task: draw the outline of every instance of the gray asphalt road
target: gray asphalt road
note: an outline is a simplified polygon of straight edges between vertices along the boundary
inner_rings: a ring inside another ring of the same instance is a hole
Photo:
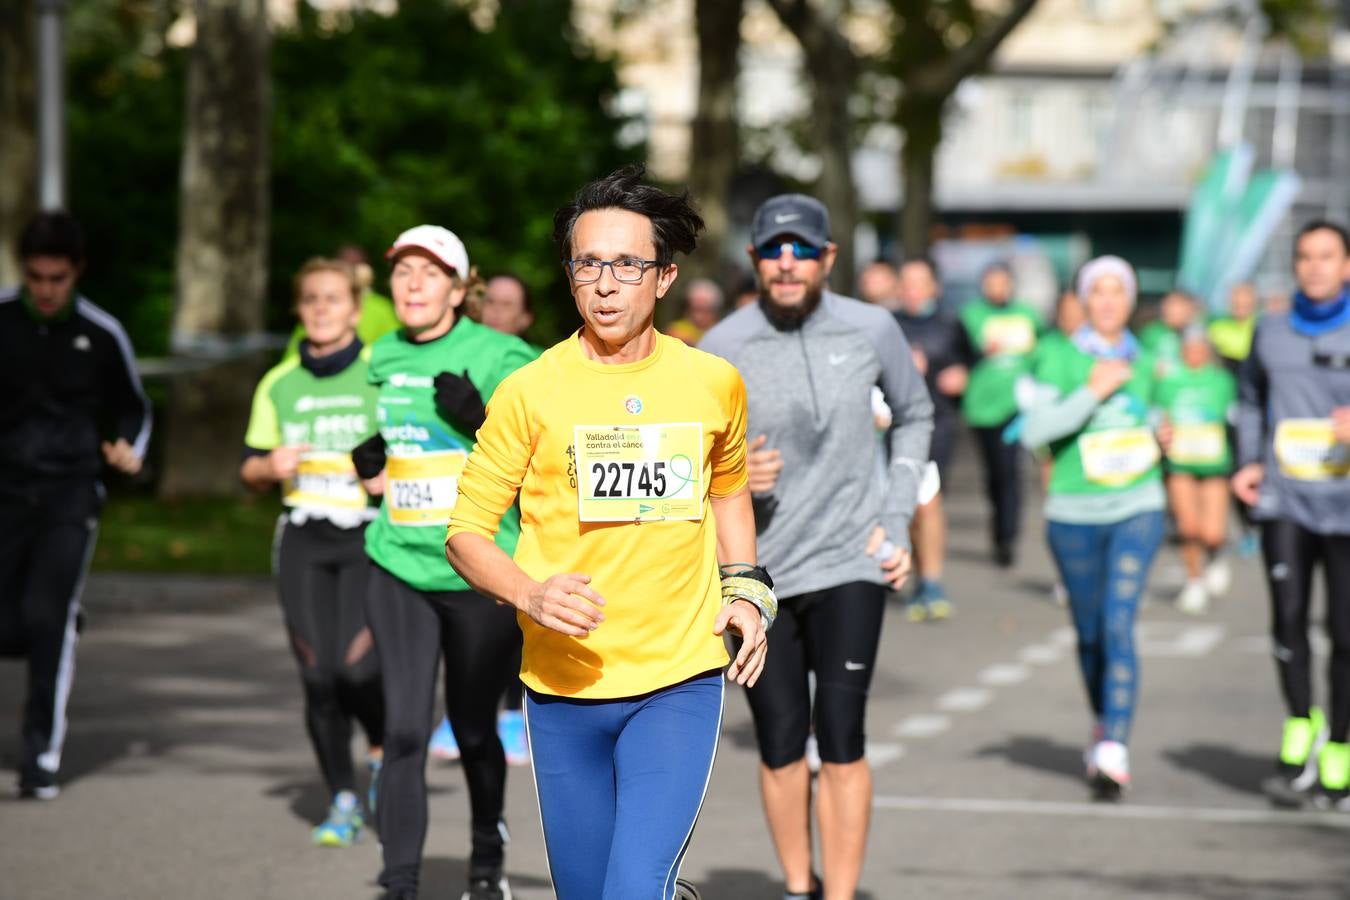
[[[1180,578],[1176,555],[1166,552],[1154,569],[1154,599],[1140,618],[1143,694],[1132,747],[1136,784],[1121,806],[1092,805],[1081,781],[1081,752],[1089,727],[1064,611],[1047,602],[1050,570],[1033,508],[1017,568],[1003,573],[986,562],[983,500],[973,491],[979,475],[967,465],[959,468],[951,501],[952,541],[949,586],[959,613],[945,624],[912,626],[895,605],[887,619],[869,718],[869,754],[875,764],[876,800],[863,898],[1350,898],[1350,818],[1272,811],[1257,791],[1275,748],[1282,714],[1265,641],[1266,603],[1256,563],[1238,562],[1233,593],[1204,618],[1183,617],[1163,603]],[[236,585],[212,603],[210,583],[182,581],[172,612],[133,602],[136,582],[105,580],[91,587],[91,618],[81,646],[61,798],[48,804],[0,800],[0,898],[360,898],[377,896],[378,846],[369,838],[346,852],[309,847],[307,832],[326,804],[302,729],[299,688],[276,610],[261,585]],[[744,699],[733,689],[715,775],[685,869],[711,900],[767,900],[781,896],[781,883],[759,809],[752,735]],[[465,791],[456,766],[434,764],[424,879],[426,897],[457,897],[463,882],[467,844]],[[551,897],[529,769],[511,770],[509,871],[520,900]],[[18,710],[23,669],[7,660],[0,665],[0,709]],[[13,768],[13,727],[0,742],[0,764]]]

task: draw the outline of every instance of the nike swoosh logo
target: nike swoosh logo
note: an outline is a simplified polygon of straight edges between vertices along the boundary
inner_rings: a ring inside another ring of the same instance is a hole
[[[858,671],[866,669],[866,664],[850,661],[845,661],[844,666],[847,671]]]
[[[797,213],[792,213],[790,214],[780,214],[775,216],[775,224],[783,224],[795,221],[800,219],[801,215]]]
[[[846,354],[841,355],[829,354],[828,359],[830,366],[837,366],[848,360],[848,355]]]

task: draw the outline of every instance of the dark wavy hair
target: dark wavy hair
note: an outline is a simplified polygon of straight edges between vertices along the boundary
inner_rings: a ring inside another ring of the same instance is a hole
[[[671,193],[644,182],[645,167],[639,164],[627,166],[583,186],[569,203],[559,208],[555,215],[553,236],[562,260],[566,263],[572,256],[572,239],[576,221],[585,212],[604,209],[621,209],[644,216],[650,220],[657,264],[663,268],[671,264],[676,252],[690,254],[697,245],[697,235],[704,227],[704,221],[695,209],[687,190],[679,194]]]

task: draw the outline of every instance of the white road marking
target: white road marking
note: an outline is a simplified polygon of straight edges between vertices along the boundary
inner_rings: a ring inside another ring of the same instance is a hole
[[[1059,647],[1049,644],[1034,644],[1023,648],[1018,655],[1020,660],[1025,663],[1039,665],[1049,665],[1057,662],[1062,658],[1062,653]]]
[[[981,683],[991,686],[1003,686],[1019,683],[1029,678],[1029,670],[1024,666],[1016,664],[996,664],[988,667],[979,673],[978,678]]]
[[[896,743],[885,743],[868,741],[865,750],[866,759],[872,767],[879,767],[902,757],[905,751],[903,745]]]
[[[949,716],[938,714],[921,714],[909,716],[902,720],[893,728],[892,733],[895,737],[916,738],[924,738],[931,737],[946,731],[951,725],[951,720]]]
[[[873,797],[874,808],[907,811],[1049,816],[1107,819],[1197,822],[1219,824],[1283,825],[1303,828],[1314,825],[1350,830],[1350,817],[1342,813],[1305,811],[1295,812],[1266,809],[1254,809],[1136,805],[1128,802],[1118,804],[1026,801],[973,798],[939,798],[885,795]]]
[[[1077,643],[1077,634],[1075,630],[1072,626],[1063,626],[1052,632],[1048,639],[1051,644],[1063,647],[1074,647]]]
[[[1145,622],[1138,625],[1136,631],[1136,643],[1140,657],[1195,658],[1206,656],[1221,643],[1226,635],[1226,627],[1216,624],[1187,625],[1179,627],[1174,623],[1162,622]]]
[[[939,697],[935,704],[938,709],[951,712],[969,712],[979,710],[989,703],[993,696],[991,691],[981,688],[959,688],[948,692]]]

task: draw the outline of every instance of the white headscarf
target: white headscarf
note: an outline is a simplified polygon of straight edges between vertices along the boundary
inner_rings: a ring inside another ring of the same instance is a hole
[[[1104,276],[1113,275],[1120,279],[1130,300],[1131,308],[1135,305],[1137,298],[1137,279],[1132,266],[1122,258],[1112,255],[1107,255],[1092,259],[1080,269],[1077,280],[1077,292],[1080,299],[1085,301],[1095,282]]]

